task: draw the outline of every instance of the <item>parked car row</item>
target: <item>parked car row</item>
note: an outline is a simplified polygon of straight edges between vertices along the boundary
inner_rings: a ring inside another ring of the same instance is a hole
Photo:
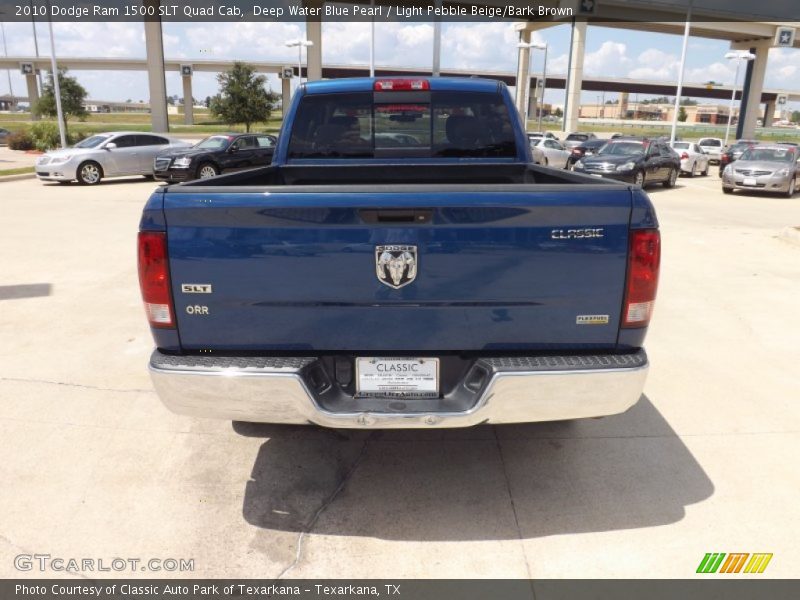
[[[724,193],[731,193],[735,190],[757,190],[793,196],[798,186],[800,146],[792,142],[761,144],[756,140],[741,138],[726,148],[719,138],[704,138],[696,142],[676,141],[669,144],[664,138],[652,139],[615,135],[610,139],[599,139],[594,133],[568,133],[563,143],[550,132],[528,132],[528,137],[534,161],[541,165],[620,180],[642,186],[657,183],[673,188],[679,175],[707,175],[712,162],[718,161]],[[241,170],[271,164],[277,141],[276,136],[260,133],[233,133],[212,135],[193,145],[166,135],[137,132],[110,132],[92,135],[70,148],[47,152],[36,161],[35,172],[40,180],[64,183],[76,180],[83,185],[94,185],[108,177],[139,175],[170,183],[209,178],[225,172]]]
[[[276,136],[265,134],[227,134],[210,136],[194,145],[166,135],[137,132],[111,132],[93,135],[68,148],[51,151],[38,158],[35,165],[35,173],[40,180],[67,183],[75,180],[84,185],[97,185],[103,178],[140,175],[164,181],[173,182],[212,177],[222,173],[270,164],[277,140]]]

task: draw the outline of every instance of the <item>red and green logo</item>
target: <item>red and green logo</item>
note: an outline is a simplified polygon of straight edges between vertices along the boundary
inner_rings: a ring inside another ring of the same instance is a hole
[[[706,553],[704,557],[697,568],[696,572],[704,574],[717,573],[725,573],[730,574],[743,572],[749,574],[763,573],[774,555],[771,553]]]

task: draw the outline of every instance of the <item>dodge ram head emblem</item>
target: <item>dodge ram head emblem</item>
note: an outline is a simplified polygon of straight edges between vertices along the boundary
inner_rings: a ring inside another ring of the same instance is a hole
[[[394,289],[399,289],[415,280],[417,272],[417,247],[406,245],[385,245],[375,247],[376,273],[380,282]]]

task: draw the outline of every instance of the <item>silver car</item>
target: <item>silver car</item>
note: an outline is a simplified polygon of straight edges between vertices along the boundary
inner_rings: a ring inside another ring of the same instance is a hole
[[[710,161],[708,155],[696,144],[689,142],[684,142],[676,141],[670,145],[680,157],[681,172],[688,174],[692,177],[698,174],[704,175],[708,174]]]
[[[136,132],[111,132],[93,135],[83,140],[72,147],[48,152],[37,160],[35,168],[37,177],[43,181],[69,182],[75,180],[84,185],[96,185],[105,177],[140,175],[153,177],[153,162],[156,155],[174,148],[189,147],[191,144],[164,135]]]
[[[798,167],[798,148],[791,146],[782,145],[759,145],[746,149],[738,160],[726,166],[722,174],[722,188],[724,193],[731,194],[735,189],[779,193],[790,198],[794,195],[800,175]]]
[[[540,138],[530,137],[529,140],[532,152],[541,151],[545,158],[539,164],[565,169],[568,167],[568,163],[571,153],[563,147],[559,141],[548,138]]]
[[[597,136],[593,133],[570,132],[566,137],[564,141],[564,146],[569,149],[582,145],[585,142],[590,140],[597,139]]]
[[[720,163],[721,155],[724,149],[724,144],[722,139],[718,138],[702,138],[696,143],[708,157],[711,164]]]

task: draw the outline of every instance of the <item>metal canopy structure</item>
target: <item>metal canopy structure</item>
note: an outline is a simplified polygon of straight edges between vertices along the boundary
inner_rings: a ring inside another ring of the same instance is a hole
[[[583,79],[582,91],[626,92],[632,94],[675,95],[676,84],[663,81],[637,79],[589,77]],[[143,58],[114,58],[58,57],[59,65],[73,71],[85,70],[146,71],[148,67],[147,60]],[[218,73],[232,68],[234,61],[206,60],[166,59],[164,65],[166,71],[183,73],[182,68],[190,64],[194,73],[201,72]],[[713,99],[730,99],[733,85],[713,85],[689,82],[684,84],[683,96]],[[468,77],[472,76],[499,80],[510,86],[516,86],[516,74],[506,71],[448,69],[441,69],[441,76]],[[369,65],[328,64],[322,67],[322,78],[337,78],[369,76]],[[22,56],[16,57],[0,58],[0,69],[17,69],[21,63],[32,63],[36,70],[49,70],[49,59]],[[375,76],[431,76],[431,70],[422,68],[375,66]],[[761,102],[775,101],[779,95],[786,95],[789,101],[800,101],[800,91],[771,89],[762,91]],[[248,61],[259,73],[281,74],[286,65],[282,62]],[[562,74],[548,74],[547,80],[548,88],[565,89],[566,77]],[[535,73],[530,76],[531,85],[536,86],[538,77]],[[297,66],[293,65],[291,70],[297,75]],[[739,90],[737,97],[742,96]]]
[[[777,31],[788,26],[786,22],[757,20],[765,18],[752,11],[767,12],[777,0],[762,0],[754,7],[751,0],[691,0],[694,4],[691,36],[728,41],[733,49],[745,49],[757,56],[748,63],[742,97],[742,114],[737,135],[752,136],[759,116],[759,102],[767,103],[767,113],[779,95],[787,95],[790,100],[797,98],[799,92],[763,91],[768,51],[777,44]],[[583,19],[539,18],[520,22],[516,26],[519,35],[518,62],[516,74],[441,69],[441,75],[474,75],[499,79],[517,87],[516,107],[523,113],[525,86],[516,85],[517,80],[529,80],[535,84],[537,78],[529,76],[530,44],[533,32],[559,25],[572,23],[568,76],[547,76],[547,87],[566,89],[564,129],[577,128],[581,91],[623,92],[660,95],[675,95],[677,84],[661,82],[582,77],[588,22]],[[166,71],[181,71],[185,97],[191,97],[192,72],[217,72],[230,68],[233,61],[164,60],[160,21],[145,22],[146,59],[59,58],[59,64],[74,70],[147,70],[154,132],[168,129],[164,76]],[[681,35],[685,27],[684,18],[690,0],[537,0],[537,6],[553,9],[571,9],[574,15],[591,18],[591,25]],[[322,37],[320,20],[307,20],[305,37],[314,44],[308,48],[306,75],[309,80],[368,74],[368,66],[322,65]],[[684,86],[683,96],[721,99],[731,96],[731,86],[714,86],[710,89],[702,84]],[[16,68],[23,62],[34,64],[36,69],[49,68],[44,60],[27,57],[0,59],[0,67]],[[375,75],[431,75],[431,69],[378,68]],[[501,7],[515,0],[444,0],[442,4],[453,4]],[[281,74],[285,63],[257,62],[253,65],[261,72]],[[35,78],[32,74],[28,76],[29,96],[34,97]],[[289,81],[283,80],[284,106],[288,101]],[[328,0],[303,0],[306,5],[321,6]],[[800,48],[800,35],[795,35],[788,47]],[[148,4],[158,4],[160,0],[144,0]],[[189,112],[186,116],[187,123],[192,120]],[[365,5],[367,0],[355,0]]]

